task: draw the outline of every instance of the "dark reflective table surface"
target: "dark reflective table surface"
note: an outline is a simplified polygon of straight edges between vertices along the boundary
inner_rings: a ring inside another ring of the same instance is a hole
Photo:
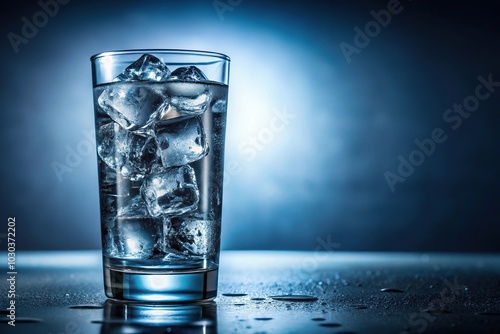
[[[212,303],[172,305],[136,303],[124,303],[107,299],[103,293],[100,251],[58,252],[18,252],[16,257],[15,298],[7,297],[10,286],[6,253],[1,253],[2,268],[0,333],[50,333],[54,334],[121,333],[398,333],[500,333],[500,255],[486,254],[354,253],[344,252],[222,252],[218,297]],[[15,301],[15,327],[8,324],[10,311],[7,309],[11,300]]]

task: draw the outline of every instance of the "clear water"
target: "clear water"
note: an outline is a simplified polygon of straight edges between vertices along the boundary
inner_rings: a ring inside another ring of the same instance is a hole
[[[105,273],[105,290],[109,298],[150,301],[183,301],[215,298],[217,291],[217,278],[220,241],[224,145],[226,114],[227,85],[208,82],[185,82],[181,81],[151,82],[131,81],[101,85],[94,88],[100,191],[101,225]]]

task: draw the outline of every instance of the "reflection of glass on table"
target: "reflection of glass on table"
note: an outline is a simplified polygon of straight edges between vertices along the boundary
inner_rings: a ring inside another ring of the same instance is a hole
[[[111,334],[112,333],[166,333],[201,333],[205,334],[217,332],[217,308],[214,302],[199,304],[187,304],[171,305],[157,304],[127,303],[111,300],[107,300],[105,304],[104,315],[101,328],[101,333]]]

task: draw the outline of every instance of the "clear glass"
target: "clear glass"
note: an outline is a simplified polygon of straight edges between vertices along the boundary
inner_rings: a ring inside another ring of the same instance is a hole
[[[101,226],[105,292],[108,297],[120,300],[155,302],[186,302],[211,300],[216,297],[219,261],[225,131],[229,70],[229,57],[218,53],[184,50],[126,50],[100,53],[91,57],[93,82],[98,162]]]

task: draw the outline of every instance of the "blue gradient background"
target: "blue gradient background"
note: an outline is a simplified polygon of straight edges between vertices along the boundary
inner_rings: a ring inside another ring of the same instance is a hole
[[[16,216],[17,249],[96,249],[100,247],[96,154],[85,152],[76,166],[59,181],[52,167],[53,162],[65,163],[68,148],[86,150],[89,146],[88,134],[94,136],[90,63],[89,56],[102,51],[135,48],[182,48],[218,51],[231,56],[231,67],[222,243],[223,249],[292,249],[313,250],[320,246],[319,238],[340,244],[338,250],[500,251],[500,198],[499,191],[500,87],[455,131],[442,118],[444,111],[473,93],[480,75],[500,81],[500,54],[498,13],[493,2],[465,1],[441,6],[429,1],[400,1],[404,9],[348,63],[338,45],[342,42],[353,44],[355,30],[373,19],[369,11],[387,9],[387,1],[356,2],[346,1],[243,1],[219,17],[212,1],[94,1],[72,0],[61,8],[16,55],[6,35],[10,32],[21,34],[22,16],[30,20],[40,8],[36,1],[7,1],[1,14],[2,52],[1,170],[1,216],[6,234],[8,217]],[[384,171],[397,172],[399,154],[407,158],[416,147],[413,140],[428,138],[435,127],[443,128],[448,138],[392,193],[384,177]],[[285,124],[277,122],[277,114],[292,114]]]

